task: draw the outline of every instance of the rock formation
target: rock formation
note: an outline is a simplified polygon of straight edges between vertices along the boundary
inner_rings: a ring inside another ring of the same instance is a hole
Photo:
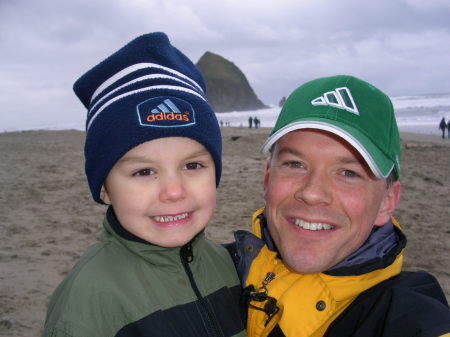
[[[242,71],[233,63],[219,55],[207,51],[199,60],[196,65],[203,73],[206,81],[207,89],[207,96],[210,103],[217,112],[242,111],[254,110],[268,108],[258,98],[254,92]]]

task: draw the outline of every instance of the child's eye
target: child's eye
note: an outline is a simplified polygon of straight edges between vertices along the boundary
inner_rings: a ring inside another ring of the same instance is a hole
[[[190,162],[183,166],[183,169],[188,170],[194,170],[199,169],[204,167],[205,166],[197,162]]]
[[[146,176],[151,175],[156,173],[151,169],[145,168],[147,169],[143,169],[136,171],[138,172],[133,173],[133,176]]]

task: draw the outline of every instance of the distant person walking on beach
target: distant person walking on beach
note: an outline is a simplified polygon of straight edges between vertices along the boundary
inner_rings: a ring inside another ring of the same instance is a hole
[[[252,128],[253,120],[252,116],[251,118],[250,116],[248,120],[249,126],[249,128]]]
[[[445,131],[447,127],[447,125],[445,121],[445,120],[444,116],[441,120],[440,124],[439,125],[439,129],[443,130],[442,131],[442,137],[444,140],[445,136]],[[450,119],[449,122],[450,124]]]
[[[255,116],[253,120],[254,120],[254,126],[255,128],[259,128],[260,122],[260,120]]]
[[[448,121],[447,128],[448,132],[447,130],[448,134],[448,138],[450,139],[450,119]]]

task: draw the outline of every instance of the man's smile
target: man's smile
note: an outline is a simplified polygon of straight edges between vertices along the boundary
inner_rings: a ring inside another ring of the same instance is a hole
[[[304,229],[309,230],[315,231],[328,230],[334,229],[336,227],[329,224],[316,222],[310,222],[297,218],[292,221],[298,226]]]

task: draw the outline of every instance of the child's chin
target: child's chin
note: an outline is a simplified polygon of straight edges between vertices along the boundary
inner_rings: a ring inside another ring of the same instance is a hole
[[[162,247],[168,248],[172,248],[184,246],[185,245],[191,241],[195,235],[192,236],[183,238],[176,239],[178,238],[171,238],[171,239],[166,241],[162,240],[158,245]]]

